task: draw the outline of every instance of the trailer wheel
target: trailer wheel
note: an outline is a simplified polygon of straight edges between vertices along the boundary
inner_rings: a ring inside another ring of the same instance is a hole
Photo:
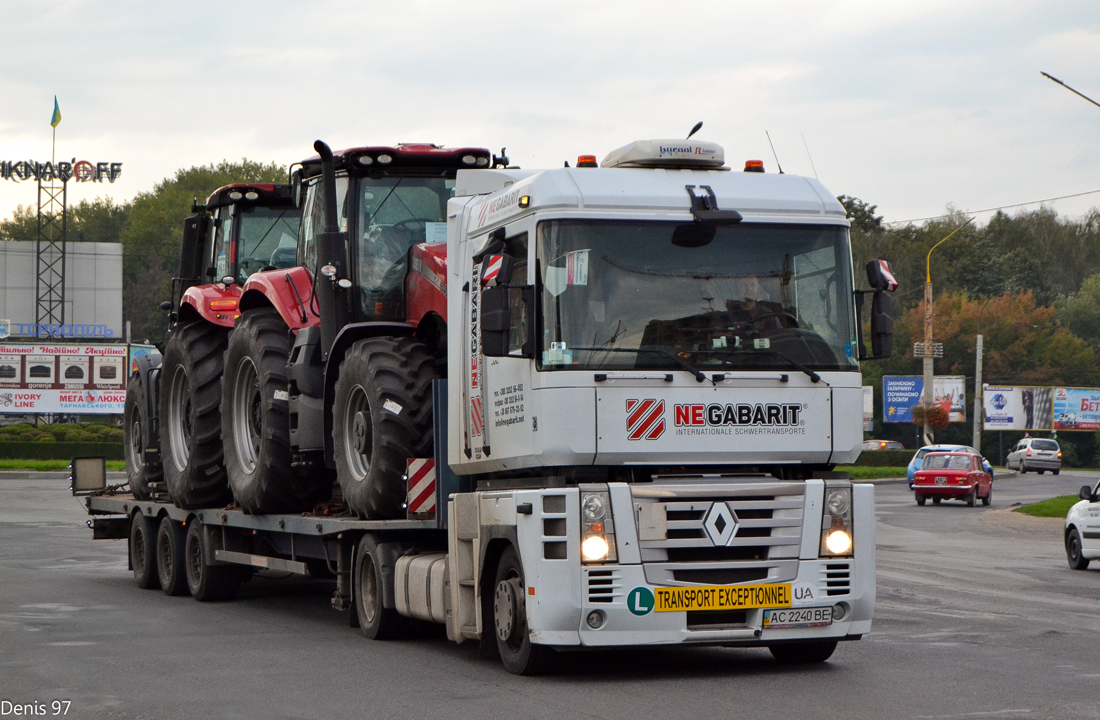
[[[160,585],[166,595],[173,596],[188,594],[184,549],[186,540],[186,532],[181,524],[173,521],[170,517],[164,516],[161,520],[156,537],[156,564]]]
[[[1086,570],[1091,562],[1089,558],[1084,557],[1083,552],[1082,540],[1077,528],[1072,528],[1066,535],[1065,542],[1065,546],[1068,564],[1071,569],[1076,570]]]
[[[531,643],[527,621],[526,606],[527,593],[522,567],[514,550],[510,545],[502,554],[497,566],[492,603],[492,630],[495,634],[498,650],[503,664],[508,671],[520,675],[535,675],[545,670],[551,660],[553,651],[547,647]]]
[[[340,365],[333,410],[333,438],[337,476],[345,502],[353,513],[368,519],[403,518],[406,493],[404,478],[409,458],[430,457],[433,447],[431,382],[435,375],[433,358],[424,345],[415,339],[386,337],[361,340],[353,344]]]
[[[229,337],[226,355],[221,407],[225,465],[230,489],[235,500],[246,512],[257,514],[307,511],[331,496],[331,484],[324,473],[306,475],[295,472],[291,466],[290,433],[286,367],[290,349],[287,326],[274,308],[259,308],[244,313],[237,321]]]
[[[207,602],[229,600],[236,596],[243,578],[243,574],[238,567],[231,565],[208,565],[205,560],[205,542],[202,522],[193,520],[187,531],[185,545],[185,561],[187,585],[192,597],[202,602]]]
[[[130,380],[125,397],[124,412],[124,439],[126,470],[132,493],[138,500],[149,500],[152,495],[151,485],[163,480],[163,470],[159,460],[146,463],[144,459],[144,449],[154,444],[157,440],[151,437],[152,430],[147,403],[148,393],[144,380],[135,374]]]
[[[802,642],[771,645],[768,649],[778,662],[789,665],[814,664],[824,662],[830,658],[837,646],[837,641]]]
[[[202,321],[197,321],[177,327],[167,345],[162,364],[160,405],[162,462],[165,480],[172,499],[179,507],[187,509],[222,506],[231,500],[224,469],[221,430],[221,380],[227,333],[224,329]]]
[[[138,511],[131,516],[131,528],[129,542],[130,562],[136,583],[141,589],[154,589],[159,587],[155,549],[155,539],[151,521],[142,513]]]
[[[398,613],[396,609],[384,607],[384,583],[380,552],[375,538],[368,534],[361,538],[357,548],[353,579],[356,611],[361,633],[367,638],[380,640],[397,638],[405,635],[408,627],[408,619]]]

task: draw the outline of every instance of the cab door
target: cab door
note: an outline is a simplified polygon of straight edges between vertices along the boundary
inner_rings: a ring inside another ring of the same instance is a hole
[[[1100,499],[1087,505],[1081,519],[1081,532],[1083,555],[1088,558],[1100,558]],[[1100,482],[1093,489],[1094,498],[1100,492]]]

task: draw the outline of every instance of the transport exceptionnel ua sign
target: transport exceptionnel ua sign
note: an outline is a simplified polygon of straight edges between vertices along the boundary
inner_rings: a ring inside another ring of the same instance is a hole
[[[66,182],[73,180],[80,182],[102,182],[106,180],[113,184],[122,173],[122,162],[92,162],[85,160],[78,161],[74,156],[71,161],[47,162],[43,163],[32,160],[8,161],[0,161],[0,179],[18,182],[29,180],[59,181]]]

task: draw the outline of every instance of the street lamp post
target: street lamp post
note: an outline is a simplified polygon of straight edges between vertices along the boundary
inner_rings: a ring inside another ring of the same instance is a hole
[[[922,401],[922,406],[927,409],[934,405],[934,368],[933,364],[935,356],[933,338],[933,327],[932,284],[930,270],[930,260],[932,252],[943,243],[972,222],[974,218],[972,217],[938,242],[929,250],[926,260],[926,279],[924,297],[925,308],[924,329],[924,341],[922,350],[924,383]],[[923,432],[925,445],[932,444],[931,430],[928,424],[926,411]]]

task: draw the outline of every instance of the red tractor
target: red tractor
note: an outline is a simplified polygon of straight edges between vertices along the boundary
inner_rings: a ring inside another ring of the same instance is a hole
[[[227,343],[220,401],[221,435],[228,486],[234,499],[245,511],[258,514],[309,510],[319,500],[330,496],[334,470],[345,502],[353,513],[370,519],[404,516],[406,459],[430,456],[433,441],[431,404],[432,380],[443,375],[446,367],[446,213],[458,170],[484,168],[508,161],[480,148],[447,149],[427,144],[353,148],[333,154],[323,142],[316,143],[318,155],[301,163],[292,180],[302,217],[297,249],[298,265],[293,270],[259,271],[245,281],[239,304],[240,317]],[[187,385],[187,396],[213,408],[215,383]],[[212,427],[217,410],[207,413],[210,425],[202,424],[202,437],[219,444]]]
[[[170,497],[184,509],[227,503],[229,496],[222,459],[220,411],[222,364],[228,336],[239,313],[239,303],[246,278],[257,271],[291,267],[295,264],[299,219],[289,184],[232,184],[216,190],[203,204],[191,207],[196,214],[185,221],[178,277],[173,279],[172,300],[161,305],[169,313],[170,333],[162,356],[140,356],[132,364],[125,405],[126,463],[131,488],[138,499],[148,499],[163,479]]]

